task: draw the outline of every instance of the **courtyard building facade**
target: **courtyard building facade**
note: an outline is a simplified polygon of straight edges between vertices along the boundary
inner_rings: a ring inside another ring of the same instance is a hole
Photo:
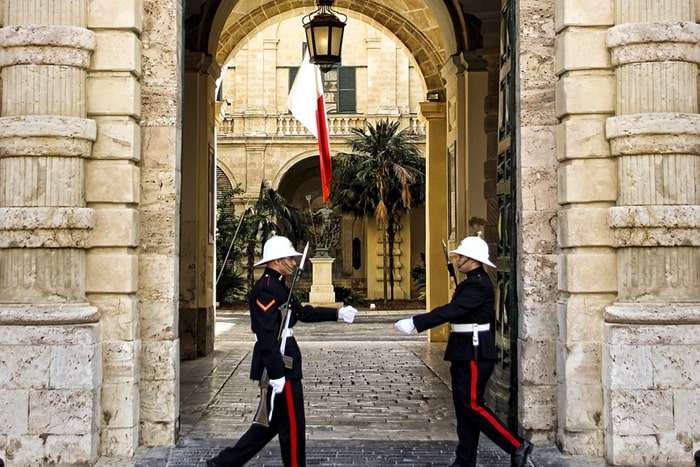
[[[692,465],[692,453],[700,447],[700,118],[698,112],[699,0],[404,0],[364,1],[336,0],[335,7],[347,13],[367,40],[344,43],[348,59],[366,52],[368,69],[372,62],[372,37],[398,41],[396,70],[417,78],[416,85],[397,87],[395,96],[374,96],[368,83],[366,105],[402,118],[419,109],[427,171],[425,212],[426,308],[447,302],[450,290],[440,240],[453,244],[476,229],[483,230],[496,259],[498,363],[489,397],[500,413],[537,445],[557,445],[565,452],[604,457],[610,465]],[[280,120],[294,130],[296,123],[281,116],[279,98],[288,84],[277,66],[264,68],[263,93],[241,136],[227,129],[225,101],[215,97],[221,75],[234,104],[243,91],[236,67],[232,84],[226,82],[227,65],[257,40],[264,56],[272,56],[287,46],[287,36],[265,38],[265,32],[315,8],[312,0],[0,0],[0,426],[0,456],[10,465],[87,465],[101,458],[131,456],[138,446],[171,446],[178,438],[181,320],[193,323],[186,343],[205,355],[214,348],[214,197],[218,125],[221,158],[232,172],[247,163],[246,177],[263,173],[265,145],[253,145],[237,155],[224,147],[227,138],[277,134]],[[432,342],[444,339],[445,329],[430,333]],[[337,105],[345,103],[339,77]],[[311,152],[314,142],[298,135]]]
[[[287,105],[287,97],[307,47],[304,28],[300,28],[302,14],[285,19],[269,22],[236,47],[222,69],[217,95],[218,113],[216,147],[218,178],[217,193],[222,194],[237,187],[243,192],[233,198],[238,211],[257,200],[262,183],[267,183],[303,214],[322,207],[318,146],[315,138],[291,114]],[[416,145],[423,151],[425,139],[425,125],[419,115],[419,104],[426,92],[423,78],[410,54],[401,43],[350,12],[350,19],[344,34],[345,49],[340,67],[323,75],[332,154],[351,152],[350,141],[353,127],[363,129],[382,120],[399,121],[402,129],[407,129]],[[356,219],[350,214],[341,219],[340,243],[333,250],[333,284],[354,289],[372,299],[383,298],[383,285],[381,235],[373,218]],[[395,299],[406,299],[417,296],[411,282],[411,269],[422,264],[421,255],[425,248],[425,214],[422,206],[417,206],[403,220],[403,228],[398,236]]]

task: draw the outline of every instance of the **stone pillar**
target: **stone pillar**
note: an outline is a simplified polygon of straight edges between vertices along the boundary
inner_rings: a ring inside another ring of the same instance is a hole
[[[442,79],[446,83],[447,121],[447,152],[454,150],[454,161],[447,160],[446,170],[447,184],[443,189],[447,190],[448,201],[447,208],[448,235],[444,240],[449,242],[449,247],[454,248],[466,230],[468,206],[468,192],[469,188],[467,167],[468,147],[467,97],[468,93],[467,74],[467,64],[462,55],[455,55],[450,58],[441,70]],[[454,287],[450,281],[450,288]]]
[[[312,283],[309,296],[309,302],[315,306],[338,306],[342,304],[336,303],[334,288],[332,281],[332,266],[335,258],[315,257],[309,259],[313,266],[312,277]]]
[[[606,31],[613,20],[613,0],[599,0],[584,4],[567,0],[562,0],[556,5],[555,72],[557,76],[556,112],[560,123],[556,128],[556,158],[559,162],[559,178],[558,195],[561,208],[558,213],[559,279],[559,300],[556,304],[559,326],[557,341],[557,438],[564,451],[575,454],[603,455],[603,395],[601,377],[602,319],[604,307],[614,300],[616,290],[615,253],[612,246],[607,217],[609,207],[613,205],[617,195],[615,159],[611,157],[604,130],[605,119],[614,113],[614,79],[605,42]],[[541,146],[530,145],[529,153],[534,160],[543,152]],[[530,224],[528,215],[523,223]],[[535,240],[541,241],[539,232]]]
[[[209,172],[212,168],[215,147],[214,134],[214,98],[215,78],[220,72],[210,56],[199,53],[188,53],[185,74],[185,85],[189,91],[185,93],[184,112],[186,118],[183,129],[184,142],[183,153],[183,172],[189,174],[182,182],[180,265],[180,318],[179,322],[180,336],[180,354],[185,359],[192,359],[204,356],[213,351],[215,323],[212,280],[213,276],[213,234],[210,223],[210,185],[213,181]]]
[[[447,238],[447,192],[445,188],[447,183],[446,146],[447,129],[446,124],[446,106],[444,102],[423,102],[420,104],[421,114],[427,120],[426,135],[426,242],[425,250],[426,264],[426,308],[430,310],[447,302],[449,298],[449,277],[442,248],[442,240]],[[429,330],[429,341],[445,341],[449,331],[446,325]]]
[[[554,45],[555,2],[542,2],[538,0],[520,0],[515,17],[518,39],[511,63],[516,65],[516,111],[515,128],[511,132],[502,122],[499,129],[506,132],[498,140],[503,147],[513,147],[504,136],[508,134],[517,149],[515,190],[517,238],[516,267],[518,310],[517,329],[511,329],[509,333],[517,333],[517,349],[512,365],[517,365],[518,394],[517,404],[519,422],[525,435],[536,443],[553,442],[555,437],[557,402],[556,342],[557,338],[556,305],[558,296],[557,277],[556,212],[559,207],[557,201],[557,162],[554,147],[554,136],[557,119],[555,88]],[[499,198],[508,192],[507,184],[499,185],[497,191]],[[511,373],[505,365],[501,374]],[[508,252],[501,256],[507,260]],[[500,320],[506,326],[507,320]]]
[[[613,155],[618,158],[618,203],[608,211],[614,245],[617,249],[618,294],[614,304],[605,309],[603,370],[606,434],[606,458],[611,464],[658,465],[691,463],[694,440],[700,439],[700,425],[696,422],[700,404],[700,288],[700,123],[697,95],[697,65],[700,59],[700,26],[695,21],[694,1],[690,0],[660,0],[653,2],[615,0],[615,26],[607,31],[607,41],[616,75],[615,115],[606,121],[606,133]]]
[[[242,187],[245,191],[245,195],[250,199],[257,200],[262,182],[265,178],[265,162],[266,144],[258,142],[247,142],[245,145],[245,177],[240,177],[245,179],[245,183]]]
[[[276,98],[277,94],[277,50],[280,39],[263,39],[263,83],[262,83],[264,95],[263,96],[263,106],[266,115],[277,115],[277,102]],[[266,128],[266,133],[270,130]]]
[[[366,114],[376,114],[380,113],[381,104],[383,101],[382,87],[381,74],[376,71],[382,69],[381,58],[381,38],[375,37],[366,37],[367,59],[367,84],[368,94],[365,100],[366,104]]]
[[[140,125],[142,135],[140,183],[141,187],[139,210],[139,265],[138,286],[139,332],[142,342],[140,361],[139,407],[140,445],[157,446],[173,444],[177,436],[179,405],[178,277],[179,273],[181,140],[183,68],[182,53],[182,2],[178,0],[128,0],[128,2],[107,2],[123,13],[126,3],[137,5],[148,15],[143,24],[141,37],[142,45],[143,71],[141,79],[142,104]],[[104,3],[93,1],[93,5]]]
[[[4,28],[0,29],[2,96],[0,120],[0,304],[0,420],[0,438],[8,465],[37,465],[54,462],[69,465],[95,463],[98,450],[102,362],[99,317],[96,307],[89,305],[86,296],[86,250],[90,242],[90,231],[96,223],[94,210],[86,206],[86,159],[90,157],[96,134],[95,122],[87,118],[88,104],[86,89],[87,72],[95,45],[95,34],[87,29],[87,1],[5,0],[4,5]]]

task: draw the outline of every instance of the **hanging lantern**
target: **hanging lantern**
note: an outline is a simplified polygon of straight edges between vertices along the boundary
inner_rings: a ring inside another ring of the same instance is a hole
[[[308,47],[310,55],[310,62],[319,66],[324,73],[341,63],[341,52],[344,29],[347,21],[347,16],[332,9],[333,0],[317,0],[318,9],[303,18],[302,22],[305,29]],[[343,16],[342,20],[337,15]]]

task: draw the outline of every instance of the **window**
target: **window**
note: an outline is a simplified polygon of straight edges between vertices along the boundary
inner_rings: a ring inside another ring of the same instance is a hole
[[[327,113],[356,113],[356,90],[355,67],[349,67],[339,66],[323,74],[324,88],[326,107]]]
[[[342,66],[338,68],[338,80],[337,103],[338,112],[345,113],[356,113],[356,71],[355,67],[344,67]]]
[[[323,78],[324,94],[327,113],[356,113],[356,76],[355,67],[349,67],[339,66],[322,74]],[[289,67],[289,76],[288,89],[290,91],[298,71],[299,67]],[[308,47],[307,42],[302,42],[302,61]]]

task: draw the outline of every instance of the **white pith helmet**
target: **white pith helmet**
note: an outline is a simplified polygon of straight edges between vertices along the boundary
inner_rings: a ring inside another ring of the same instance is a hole
[[[265,264],[276,259],[286,258],[285,257],[301,256],[303,255],[295,250],[290,240],[283,236],[277,236],[275,235],[266,241],[263,247],[263,256],[261,260],[254,264],[255,267]]]
[[[457,249],[450,251],[451,254],[458,254],[475,260],[481,263],[493,267],[497,267],[489,260],[488,245],[484,240],[477,236],[468,236],[461,241]]]

